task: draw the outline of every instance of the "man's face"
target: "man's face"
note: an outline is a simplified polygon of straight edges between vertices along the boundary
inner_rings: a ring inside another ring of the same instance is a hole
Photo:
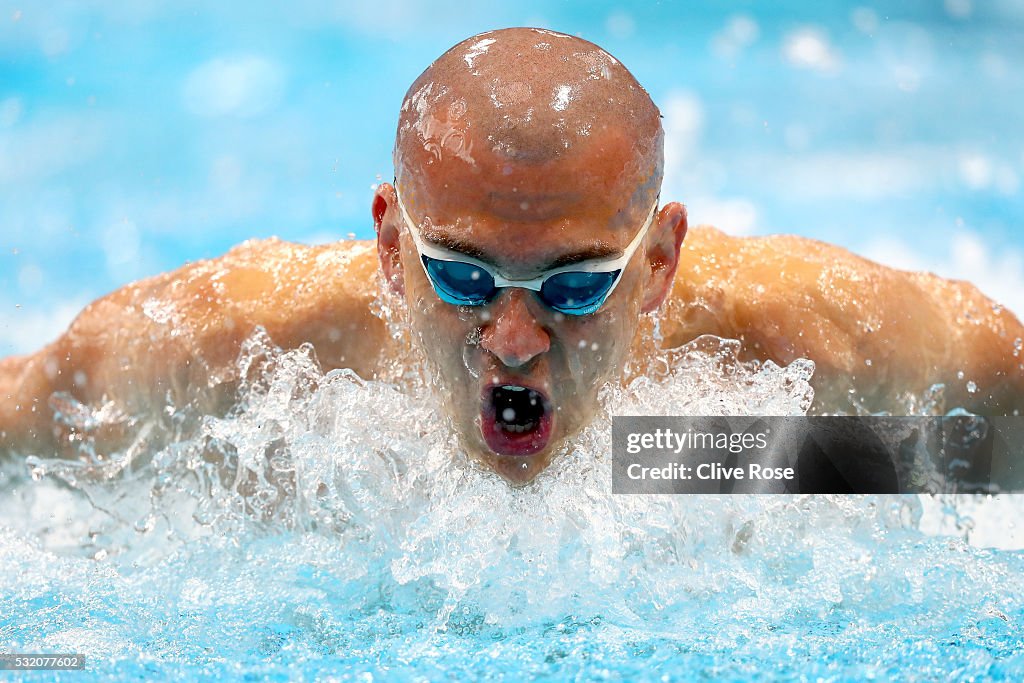
[[[373,208],[381,267],[392,288],[407,299],[414,339],[429,359],[437,389],[466,449],[515,484],[528,482],[548,464],[561,445],[580,431],[595,414],[599,389],[620,374],[643,311],[656,309],[671,287],[686,223],[684,207],[675,203],[664,206],[624,267],[617,285],[600,307],[573,308],[574,301],[593,304],[600,285],[588,276],[547,280],[542,295],[523,287],[493,290],[489,273],[515,283],[544,277],[553,269],[577,262],[622,258],[645,223],[660,191],[664,137],[659,114],[646,92],[620,62],[599,47],[573,36],[535,29],[517,28],[489,32],[464,40],[441,56],[413,82],[400,109],[395,148],[396,188],[384,183],[376,191]],[[451,266],[453,252],[476,259],[477,265]],[[432,286],[419,255],[431,256]],[[446,301],[434,290],[439,281]]]
[[[526,483],[547,466],[560,445],[580,431],[596,413],[599,388],[619,377],[637,327],[649,271],[642,243],[626,266],[615,289],[596,312],[577,316],[557,312],[543,302],[537,292],[519,288],[502,289],[484,306],[457,306],[441,300],[421,266],[420,255],[408,228],[403,225],[400,243],[403,282],[415,340],[427,356],[441,396],[467,450],[514,483]],[[623,165],[607,162],[614,154],[546,169],[506,166],[498,182],[455,182],[427,168],[396,188],[423,242],[474,257],[509,279],[533,279],[551,268],[600,257],[618,258],[644,225],[654,201],[654,193],[593,176],[619,172]],[[619,189],[612,193],[593,193],[593,184]],[[396,206],[390,217],[405,222]]]

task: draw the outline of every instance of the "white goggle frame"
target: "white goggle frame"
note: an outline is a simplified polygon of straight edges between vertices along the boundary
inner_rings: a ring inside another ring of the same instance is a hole
[[[535,278],[529,279],[518,279],[506,278],[492,266],[472,257],[453,250],[426,243],[419,233],[418,227],[411,218],[400,197],[397,196],[398,205],[415,244],[421,256],[441,261],[465,263],[475,266],[486,272],[493,278],[496,289],[511,287],[517,287],[539,292],[545,280],[553,276],[566,272],[605,273],[621,271],[604,298],[609,298],[621,279],[621,273],[653,224],[658,202],[656,198],[641,229],[626,247],[622,255],[613,259],[593,259],[552,269]],[[428,278],[433,281],[421,257],[420,264]]]

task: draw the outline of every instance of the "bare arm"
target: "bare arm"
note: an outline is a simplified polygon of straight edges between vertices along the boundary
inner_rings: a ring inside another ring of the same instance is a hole
[[[175,271],[129,285],[89,305],[58,340],[34,354],[0,360],[0,450],[53,453],[64,435],[55,434],[50,397],[56,392],[66,392],[79,401],[96,406],[109,401],[116,410],[129,414],[149,414],[170,403],[178,406],[197,402],[202,409],[216,412],[230,405],[237,383],[235,364],[241,345],[257,325],[265,327],[274,342],[287,349],[311,341],[324,368],[349,367],[365,377],[375,376],[386,336],[383,323],[369,312],[376,290],[376,255],[370,242],[348,242],[314,248],[267,239],[243,243],[221,258],[189,264]]]
[[[108,402],[127,414],[148,414],[168,404],[199,403],[200,409],[215,412],[230,404],[237,381],[234,366],[242,341],[260,324],[285,349],[311,341],[324,368],[349,367],[368,379],[378,373],[388,339],[382,322],[370,313],[377,274],[376,254],[369,241],[310,247],[270,240],[242,244],[223,257],[198,263],[127,286],[89,305],[61,338],[33,355],[0,359],[0,450],[53,453],[68,435],[55,432],[50,396],[60,391],[92,406]],[[848,410],[850,388],[872,411],[890,407],[900,391],[922,392],[937,381],[947,384],[946,404],[996,415],[1024,407],[1024,355],[1014,347],[1024,330],[1013,314],[996,308],[970,284],[884,268],[834,246],[795,237],[731,238],[711,228],[696,228],[687,239],[663,326],[667,345],[676,346],[705,333],[741,339],[749,356],[784,363],[806,356],[818,363],[814,384],[823,409]]]
[[[898,394],[910,391],[919,395],[933,384],[944,383],[946,409],[959,406],[984,414],[1012,414],[1014,410],[1024,410],[1024,353],[1014,347],[1017,339],[1024,339],[1024,327],[1012,313],[994,304],[969,283],[945,280],[927,273],[910,273],[881,266],[833,245],[793,236],[736,239],[710,227],[692,229],[684,245],[673,292],[667,305],[666,344],[679,345],[703,333],[741,339],[749,356],[786,363],[803,356],[816,361],[815,385],[818,410],[851,410],[849,389],[871,410],[899,409]]]

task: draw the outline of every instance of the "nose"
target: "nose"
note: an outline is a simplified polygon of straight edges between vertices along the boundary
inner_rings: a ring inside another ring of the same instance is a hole
[[[549,350],[550,346],[550,338],[529,309],[527,303],[528,293],[521,289],[510,289],[491,305],[493,319],[490,324],[483,329],[481,340],[481,346],[494,355],[508,367],[518,367],[525,364],[535,357]]]

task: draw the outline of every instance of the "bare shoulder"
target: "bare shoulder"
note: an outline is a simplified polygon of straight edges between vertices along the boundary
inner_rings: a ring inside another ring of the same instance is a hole
[[[232,361],[243,339],[258,325],[267,329],[274,341],[287,348],[312,341],[327,364],[333,367],[343,361],[336,348],[343,337],[352,343],[374,323],[368,307],[376,291],[375,258],[371,242],[341,242],[317,247],[270,239],[245,241],[221,257],[194,262],[167,273],[132,283],[89,305],[73,323],[68,334],[73,339],[97,341],[111,337],[111,319],[122,323],[116,332],[126,345],[139,338],[173,338],[191,354],[202,356],[210,365],[219,366]]]
[[[678,344],[705,332],[742,339],[748,355],[785,363],[802,356],[816,361],[820,383],[832,383],[837,391],[871,386],[881,393],[902,388],[921,391],[937,381],[947,384],[950,399],[965,405],[977,400],[993,400],[1024,388],[1024,371],[1015,344],[1024,334],[1020,321],[1009,311],[987,298],[973,284],[883,266],[835,245],[790,235],[747,238],[730,236],[709,226],[692,229],[684,244],[668,312],[670,343]],[[973,394],[965,390],[968,380],[983,388]]]
[[[307,342],[313,344],[323,368],[350,367],[363,376],[373,377],[380,362],[386,336],[383,322],[372,314],[370,305],[377,290],[375,253],[371,242],[343,242],[320,246],[308,246],[269,239],[244,242],[220,257],[187,264],[171,272],[131,283],[93,302],[80,313],[62,336],[36,353],[0,361],[0,394],[5,399],[0,411],[0,431],[10,443],[48,443],[46,425],[50,423],[49,397],[55,392],[65,392],[82,402],[112,401],[131,414],[156,409],[169,399],[177,404],[201,400],[211,410],[231,396],[237,358],[243,342],[259,325],[266,329],[275,343],[289,349]]]

